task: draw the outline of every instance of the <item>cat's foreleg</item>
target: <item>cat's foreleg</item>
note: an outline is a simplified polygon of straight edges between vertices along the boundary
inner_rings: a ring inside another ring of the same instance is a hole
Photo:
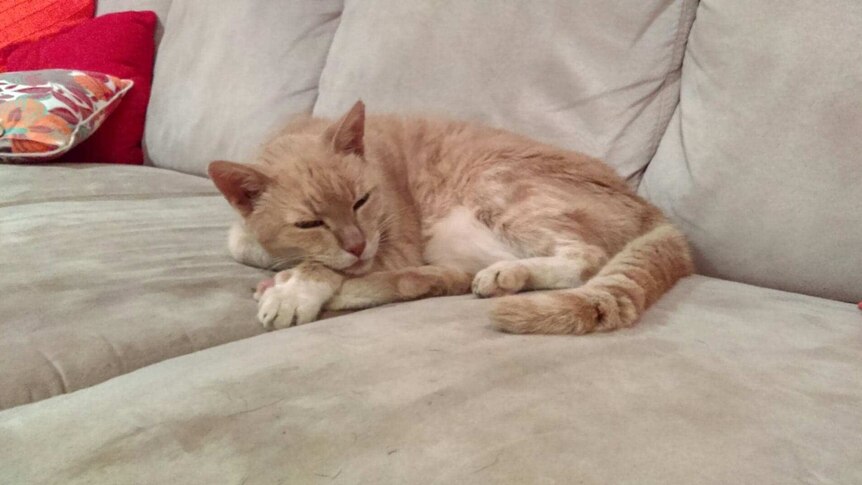
[[[364,309],[385,304],[439,296],[469,294],[472,275],[457,269],[438,266],[420,266],[391,271],[384,271],[372,273],[359,277],[345,280],[339,290],[325,305],[326,309],[335,311]]]
[[[606,252],[598,247],[575,241],[559,245],[553,256],[500,261],[491,265],[477,273],[472,283],[472,292],[481,297],[492,297],[508,295],[523,291],[570,288],[579,286],[599,271],[608,259]]]
[[[283,328],[308,323],[317,319],[323,306],[338,290],[344,280],[344,276],[321,265],[304,263],[290,270],[278,273],[272,281],[265,280],[259,284],[255,295],[258,299],[258,319],[265,328]]]

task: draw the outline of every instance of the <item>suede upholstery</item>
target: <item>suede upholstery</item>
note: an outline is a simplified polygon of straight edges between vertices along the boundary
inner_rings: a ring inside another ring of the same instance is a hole
[[[320,95],[314,110],[317,115],[337,116],[361,97],[372,110],[426,114],[430,112],[487,122],[606,160],[634,184],[652,155],[677,101],[680,63],[697,2],[687,0],[608,1],[599,3],[587,0],[515,0],[502,2],[449,0],[433,2],[407,2],[400,0],[348,0],[320,82]]]
[[[514,336],[493,331],[486,313],[493,302],[466,296],[386,306],[266,334],[256,321],[251,289],[266,272],[234,263],[225,248],[226,229],[235,216],[207,179],[160,168],[108,166],[0,166],[0,483],[54,484],[559,483],[715,484],[862,483],[862,346],[862,313],[846,301],[862,297],[859,145],[862,74],[858,41],[862,16],[858,2],[663,0],[593,2],[326,0],[228,2],[224,0],[102,0],[98,9],[158,7],[165,25],[145,139],[158,166],[201,174],[210,158],[247,159],[267,130],[295,112],[334,114],[362,96],[374,111],[434,110],[497,124],[605,158],[634,185],[647,166],[640,192],[661,206],[692,239],[702,272],[792,292],[698,275],[683,280],[630,330],[579,337]]]
[[[208,180],[149,167],[99,166],[0,166],[0,242],[0,262],[0,410],[87,387],[154,362],[263,332],[255,317],[255,306],[250,293],[264,272],[236,264],[226,252],[225,234],[234,214]]]
[[[296,115],[310,112],[316,99],[318,79],[339,19],[341,2],[336,0],[274,2],[269,0],[250,0],[239,2],[224,0],[173,0],[166,23],[166,32],[159,50],[146,131],[145,141],[151,163],[156,166],[199,175],[205,174],[207,164],[214,160],[246,161],[271,132]]]
[[[862,301],[862,157],[862,48],[862,3],[852,0],[832,0],[824,2],[723,0],[702,2],[691,36],[683,69],[681,102],[640,187],[641,193],[659,205],[689,237],[694,246],[698,268],[704,274],[852,302]]]
[[[493,331],[486,316],[490,301],[461,297],[431,300],[382,308],[251,338],[157,364],[83,391],[0,413],[0,482],[85,484],[137,482],[199,484],[222,483],[270,484],[281,483],[460,483],[483,484],[563,483],[714,484],[859,483],[862,479],[862,410],[858,371],[862,365],[858,309],[847,304],[697,276],[685,280],[658,303],[635,329],[583,337],[511,336]],[[62,441],[62,453],[51,445]]]

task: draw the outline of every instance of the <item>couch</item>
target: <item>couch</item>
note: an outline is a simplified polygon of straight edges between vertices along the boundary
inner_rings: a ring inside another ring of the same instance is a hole
[[[155,10],[162,25],[145,136],[146,166],[88,165],[0,166],[0,484],[548,483],[862,483],[862,313],[856,306],[862,295],[862,4],[856,0],[733,0],[549,1],[249,0],[101,0],[98,11]],[[699,273],[682,281],[629,330],[576,337],[508,335],[494,331],[486,315],[491,302],[467,296],[433,299],[376,308],[267,334],[256,320],[252,289],[268,272],[232,261],[225,238],[235,215],[204,175],[210,160],[248,161],[267,133],[297,113],[335,116],[360,97],[372,111],[442,114],[501,126],[604,159],[644,196],[663,209],[692,242]]]

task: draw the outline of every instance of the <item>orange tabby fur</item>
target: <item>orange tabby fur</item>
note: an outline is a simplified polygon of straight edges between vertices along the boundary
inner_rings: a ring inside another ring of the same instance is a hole
[[[585,155],[549,146],[509,132],[466,122],[381,116],[366,117],[361,101],[337,122],[311,118],[294,121],[266,145],[254,165],[212,162],[209,172],[217,186],[245,220],[238,232],[250,234],[231,248],[238,259],[260,265],[261,255],[269,255],[268,265],[299,265],[278,275],[274,285],[261,291],[259,319],[267,326],[283,327],[315,320],[323,309],[349,310],[426,297],[473,292],[482,297],[499,297],[492,316],[502,330],[518,333],[580,334],[631,326],[645,310],[680,279],[694,271],[686,241],[656,208],[639,197],[606,165]],[[526,290],[551,290],[514,295]]]

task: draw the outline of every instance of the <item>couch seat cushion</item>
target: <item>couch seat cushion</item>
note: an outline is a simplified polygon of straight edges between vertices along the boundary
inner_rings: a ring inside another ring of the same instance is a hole
[[[492,330],[485,315],[490,302],[466,297],[430,300],[371,310],[243,340],[160,363],[82,391],[0,413],[0,483],[133,483],[145,476],[150,483],[496,483],[862,483],[862,389],[857,382],[862,368],[862,317],[853,305],[696,276],[686,279],[650,310],[639,326],[625,331],[581,337],[510,336]]]
[[[93,166],[0,166],[0,295],[0,410],[85,387],[151,363],[262,332],[254,317],[255,307],[250,291],[263,272],[236,264],[226,252],[225,235],[233,213],[208,180],[149,167]]]

